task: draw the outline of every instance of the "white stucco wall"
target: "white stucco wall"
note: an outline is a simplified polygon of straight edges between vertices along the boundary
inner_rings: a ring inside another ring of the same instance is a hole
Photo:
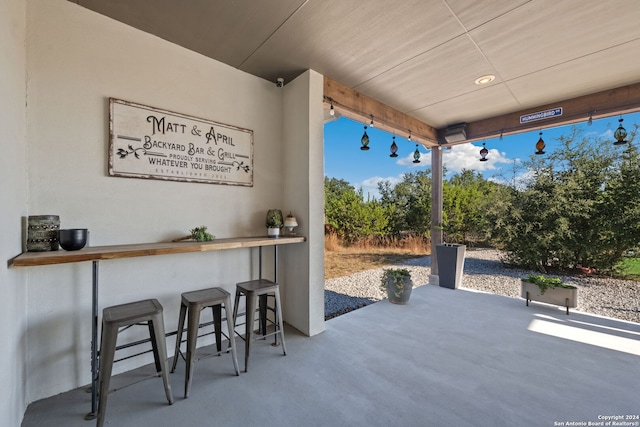
[[[25,5],[24,0],[5,0],[0,3],[0,103],[0,256],[2,260],[0,267],[0,323],[0,340],[2,344],[0,353],[0,426],[19,426],[25,409],[26,342],[25,331],[26,289],[26,272],[9,268],[7,262],[21,252],[22,227],[21,218],[26,214],[27,200],[27,184],[25,170],[26,143],[25,136],[25,94],[26,80]]]
[[[296,301],[289,307],[287,322],[310,336],[324,331],[324,196],[323,111],[323,76],[309,69],[284,88],[284,170],[285,174],[284,189],[285,205],[290,206],[300,225],[297,231],[308,237],[308,244],[303,247],[283,247],[283,253],[291,268],[286,270],[285,277],[287,285],[284,289],[285,305],[287,301]],[[310,286],[300,286],[296,284],[308,282]]]
[[[283,91],[275,85],[121,24],[64,0],[29,0],[27,10],[27,69],[28,73],[27,142],[29,215],[59,214],[63,228],[88,227],[92,246],[164,241],[183,234],[195,226],[204,225],[218,238],[248,235],[264,235],[264,216],[267,209],[277,207],[284,211],[297,210],[287,205],[284,195],[284,177],[294,178],[305,170],[285,171],[283,145]],[[254,130],[254,187],[244,187],[111,177],[107,176],[108,100],[109,96]],[[27,360],[26,398],[29,402],[90,383],[88,358],[90,346],[91,263],[28,268],[25,340],[29,348]],[[180,292],[215,285],[233,290],[236,282],[257,277],[256,250],[234,250],[208,253],[171,255],[100,262],[100,307],[152,297],[164,304],[166,330],[176,329]],[[115,373],[152,361],[150,356],[116,364]],[[283,288],[288,286],[289,265],[281,258]],[[302,224],[309,224],[309,207],[298,215]],[[265,275],[271,271],[269,262],[265,262]],[[13,223],[19,211],[10,212]],[[321,326],[313,325],[309,329],[317,332]],[[285,321],[290,316],[285,303]],[[308,274],[297,278],[308,282]],[[312,137],[319,139],[317,126]],[[314,167],[318,174],[318,159]]]

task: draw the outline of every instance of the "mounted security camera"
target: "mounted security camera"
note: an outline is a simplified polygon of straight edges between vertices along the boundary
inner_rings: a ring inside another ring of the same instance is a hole
[[[279,89],[280,88],[284,86],[284,78],[280,78],[282,77],[278,78],[277,77],[276,85]]]

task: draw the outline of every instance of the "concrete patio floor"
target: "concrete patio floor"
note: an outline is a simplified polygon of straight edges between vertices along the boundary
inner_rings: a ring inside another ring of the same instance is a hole
[[[325,333],[309,338],[290,328],[286,333],[287,355],[263,342],[255,346],[250,371],[235,377],[229,354],[198,361],[189,399],[183,399],[184,361],[170,377],[176,403],[167,405],[161,380],[154,378],[115,392],[109,398],[106,425],[119,426],[410,426],[550,426],[607,422],[603,417],[640,415],[640,325],[576,312],[567,316],[561,308],[535,303],[526,308],[524,300],[458,289],[451,290],[429,285],[415,289],[408,305],[401,306],[382,301],[327,321]],[[95,425],[82,419],[90,407],[90,395],[80,388],[29,405],[22,427],[69,427]],[[127,381],[145,368],[120,375]],[[638,424],[639,419],[623,420]]]

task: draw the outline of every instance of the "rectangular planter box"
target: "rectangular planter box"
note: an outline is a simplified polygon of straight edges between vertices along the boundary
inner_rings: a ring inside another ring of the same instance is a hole
[[[456,289],[460,286],[461,282],[464,265],[465,250],[466,246],[459,244],[437,244],[436,249],[438,270],[439,282],[439,286],[451,289]]]
[[[573,308],[577,307],[578,289],[566,288],[554,288],[548,289],[541,295],[539,286],[521,279],[521,297],[525,298],[527,307],[529,302],[530,301],[534,301],[557,305],[565,307],[569,315],[569,308]]]

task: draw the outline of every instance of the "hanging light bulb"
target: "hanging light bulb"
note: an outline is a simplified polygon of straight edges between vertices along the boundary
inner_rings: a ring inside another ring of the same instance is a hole
[[[420,157],[421,155],[419,150],[418,149],[418,144],[416,144],[416,150],[414,151],[413,158],[414,158],[413,163],[420,163]]]
[[[333,106],[333,101],[331,100],[330,110],[329,114],[331,115],[329,116],[333,116],[335,115],[334,104]]]
[[[622,145],[627,143],[628,142],[624,139],[627,137],[627,133],[626,129],[622,126],[623,119],[622,116],[619,120],[619,125],[615,132],[614,133],[614,138],[615,136],[616,140],[613,145]]]
[[[589,118],[587,123],[590,127],[592,125],[593,119],[593,114],[591,111],[589,114]]]
[[[373,115],[370,115],[371,119],[370,123],[370,127],[374,128],[374,126]]]
[[[366,131],[367,127],[368,126],[364,125],[364,131],[361,141],[362,146],[359,148],[364,151],[369,150],[368,143],[369,145],[369,138]]]
[[[411,141],[412,137],[411,132],[411,130],[409,130],[408,139],[407,137],[408,141]]]
[[[487,156],[489,152],[485,145],[485,142],[483,142],[483,146],[479,153],[481,157],[479,160],[481,161],[485,161],[489,160],[485,157]]]
[[[391,153],[390,156],[391,157],[393,158],[398,157],[397,153],[398,147],[395,141],[395,136],[394,134],[390,148]]]
[[[546,146],[544,141],[542,138],[542,131],[540,131],[539,135],[541,136],[535,146],[536,150],[538,150],[534,153],[538,155],[545,154],[544,149]]]
[[[502,141],[503,139],[503,129],[501,129],[499,140]]]

